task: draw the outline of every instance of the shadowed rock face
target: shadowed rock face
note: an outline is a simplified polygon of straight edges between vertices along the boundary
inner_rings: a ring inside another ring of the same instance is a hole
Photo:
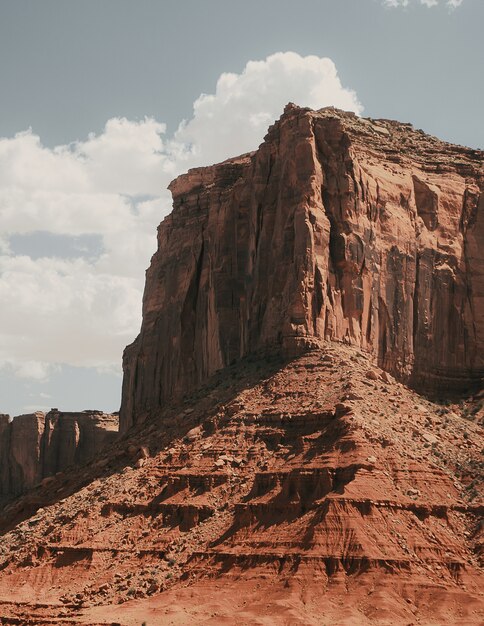
[[[398,378],[429,393],[463,392],[480,384],[484,375],[484,181],[482,152],[446,144],[408,125],[386,120],[370,121],[333,109],[314,111],[289,104],[280,120],[272,126],[258,151],[214,166],[192,170],[171,183],[175,210],[159,225],[158,248],[147,274],[140,336],[125,350],[121,431],[163,406],[166,400],[193,389],[215,371],[252,352],[271,347],[295,355],[325,340],[343,341],[366,350],[378,364]]]
[[[18,416],[11,420],[8,415],[0,415],[0,502],[20,495],[46,478],[75,465],[81,465],[92,459],[102,448],[115,439],[118,429],[118,416],[104,414],[99,411],[71,413],[64,413],[53,410],[46,414],[39,412]]]

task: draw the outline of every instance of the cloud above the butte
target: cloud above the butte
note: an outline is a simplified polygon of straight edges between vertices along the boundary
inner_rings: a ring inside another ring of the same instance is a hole
[[[463,0],[383,0],[383,4],[387,6],[395,8],[400,7],[406,7],[410,5],[418,2],[422,5],[432,8],[438,6],[446,6],[452,9],[459,7],[463,2]]]
[[[137,334],[141,318],[141,303],[145,269],[156,246],[156,227],[172,204],[166,188],[172,178],[192,166],[209,164],[256,148],[262,140],[268,125],[278,118],[288,100],[314,108],[331,105],[361,113],[362,107],[354,92],[342,86],[334,63],[329,59],[286,52],[273,54],[264,60],[249,62],[240,74],[226,73],[219,76],[214,94],[202,94],[194,103],[192,118],[182,122],[172,138],[167,136],[165,124],[150,118],[136,121],[119,118],[110,119],[101,134],[88,136],[86,140],[50,148],[45,147],[33,130],[21,131],[12,138],[0,138],[0,295],[3,305],[0,310],[0,363],[21,378],[45,380],[52,370],[64,364],[119,371],[122,350]]]

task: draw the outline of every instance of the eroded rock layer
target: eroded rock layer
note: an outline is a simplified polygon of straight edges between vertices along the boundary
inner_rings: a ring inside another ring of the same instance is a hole
[[[206,624],[382,626],[434,625],[479,626],[484,622],[483,583],[482,469],[484,390],[479,388],[484,371],[484,222],[482,152],[445,144],[401,123],[360,119],[333,109],[316,112],[289,106],[256,153],[193,171],[173,182],[174,211],[159,227],[159,248],[148,271],[141,334],[125,352],[121,436],[83,468],[57,469],[81,453],[82,427],[40,414],[0,422],[0,434],[20,429],[35,453],[27,459],[8,448],[28,485],[39,480],[37,457],[55,475],[0,509],[0,623],[5,624]],[[451,394],[478,387],[458,403]],[[425,389],[422,396],[404,383]]]
[[[382,368],[428,392],[464,391],[481,383],[484,373],[484,183],[483,152],[446,144],[407,125],[385,120],[366,120],[331,108],[315,112],[289,105],[280,120],[271,128],[257,152],[210,167],[192,170],[171,183],[175,209],[159,226],[158,249],[147,273],[141,333],[124,354],[125,373],[121,419],[122,430],[181,391],[193,388],[216,370],[259,348],[277,345],[295,353],[324,339],[343,340],[367,350]]]
[[[0,504],[23,493],[41,482],[73,465],[81,465],[90,460],[107,445],[115,440],[118,430],[118,415],[104,414],[100,411],[68,412],[60,412],[55,408],[46,414],[39,412],[17,416],[12,421],[8,415],[0,415]]]
[[[147,422],[116,443],[83,471],[60,475],[38,493],[22,497],[0,514],[0,622],[8,623],[159,625],[238,624],[286,626],[337,624],[342,626],[481,625],[484,618],[482,560],[482,476],[479,463],[483,440],[478,421],[484,418],[482,400],[477,399],[472,419],[464,417],[462,406],[442,406],[421,398],[381,370],[369,366],[367,356],[350,346],[330,344],[322,351],[313,351],[289,362],[249,358],[218,374],[205,388],[159,414],[164,426]]]

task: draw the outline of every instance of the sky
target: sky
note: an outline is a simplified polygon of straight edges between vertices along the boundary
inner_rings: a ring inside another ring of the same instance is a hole
[[[210,164],[258,147],[268,128],[289,101],[314,108],[332,105],[366,116],[398,119],[448,141],[483,149],[482,103],[484,99],[483,0],[244,0],[82,0],[0,0],[0,411],[14,415],[58,406],[61,410],[119,409],[122,349],[139,333],[144,274],[156,247],[156,227],[172,206],[166,188],[170,180],[190,167]]]

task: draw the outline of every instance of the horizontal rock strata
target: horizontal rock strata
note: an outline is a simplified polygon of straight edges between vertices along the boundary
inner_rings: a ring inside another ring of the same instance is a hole
[[[456,407],[442,407],[420,397],[377,368],[369,369],[367,357],[352,347],[330,343],[324,352],[316,350],[271,369],[265,360],[245,360],[225,370],[187,402],[162,410],[163,429],[156,423],[144,423],[88,467],[81,487],[73,489],[77,476],[67,473],[43,488],[44,508],[25,516],[25,510],[34,505],[29,494],[11,505],[0,518],[0,532],[11,529],[0,541],[0,620],[27,612],[52,624],[71,619],[87,625],[102,620],[127,625],[143,623],[258,623],[266,616],[268,624],[321,624],[323,618],[330,623],[360,626],[419,623],[476,626],[482,623],[482,539],[479,528],[484,507],[476,492],[481,490],[482,473],[478,465],[482,447],[482,428],[456,414]]]
[[[256,153],[193,171],[171,183],[175,208],[159,227],[159,248],[148,271],[140,336],[125,352],[121,436],[80,471],[74,463],[94,448],[92,434],[107,416],[40,414],[0,420],[0,463],[8,459],[7,489],[23,489],[41,479],[39,487],[0,507],[0,622],[7,624],[240,624],[378,626],[420,624],[480,626],[484,623],[483,583],[482,470],[484,389],[456,399],[451,396],[480,386],[484,367],[483,152],[445,144],[398,122],[366,120],[332,109],[315,112],[289,105]],[[425,396],[403,383],[425,390]]]

